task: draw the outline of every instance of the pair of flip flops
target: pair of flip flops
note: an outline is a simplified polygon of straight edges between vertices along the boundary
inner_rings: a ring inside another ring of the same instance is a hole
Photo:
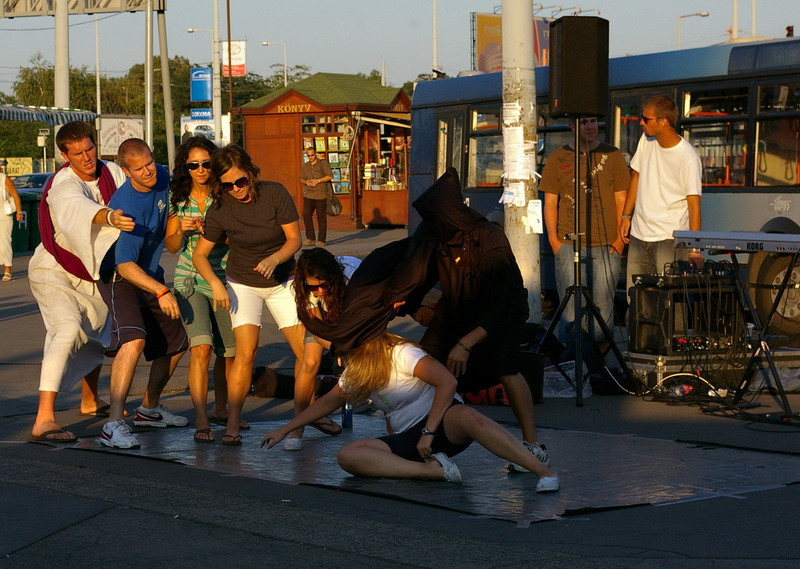
[[[39,435],[31,435],[31,440],[35,441],[66,444],[77,442],[77,437],[73,434],[69,437],[59,437],[55,435],[67,434],[69,432],[62,428],[45,431]]]

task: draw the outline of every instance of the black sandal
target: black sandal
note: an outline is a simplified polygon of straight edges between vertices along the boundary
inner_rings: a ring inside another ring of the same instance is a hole
[[[211,435],[213,431],[209,428],[204,429],[197,429],[194,434],[193,438],[196,443],[212,444],[216,441],[213,435],[209,438],[198,437],[198,435]]]
[[[308,425],[312,427],[329,436],[339,436],[342,432],[342,427],[330,418],[330,417],[326,417]]]
[[[222,445],[231,446],[242,446],[242,436],[237,434],[236,436],[227,434],[222,437],[221,442]]]

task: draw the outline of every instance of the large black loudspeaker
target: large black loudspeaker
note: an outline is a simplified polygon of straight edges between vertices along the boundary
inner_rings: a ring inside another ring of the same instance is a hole
[[[596,17],[563,17],[550,23],[550,42],[549,91],[550,113],[552,117],[574,116],[602,116],[607,114],[608,96],[608,53],[609,21]]]

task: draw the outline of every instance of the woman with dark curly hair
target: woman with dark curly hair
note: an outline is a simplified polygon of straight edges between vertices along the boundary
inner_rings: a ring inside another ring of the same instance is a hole
[[[340,314],[342,299],[347,282],[360,263],[360,259],[348,256],[336,257],[322,247],[303,251],[297,261],[293,285],[298,314],[306,312],[313,317],[330,322],[335,322]],[[294,413],[296,417],[313,402],[316,385],[316,376],[319,370],[324,350],[330,347],[330,341],[308,334],[305,339],[303,357],[295,379],[294,392]],[[309,425],[325,434],[335,436],[341,434],[341,427],[327,416]],[[301,450],[303,429],[299,429],[289,435],[284,442],[284,450]]]
[[[170,213],[167,224],[165,244],[170,253],[180,252],[173,279],[175,294],[190,341],[190,357],[188,377],[190,392],[195,411],[195,441],[199,443],[214,443],[214,436],[210,428],[210,422],[225,424],[227,420],[227,372],[232,364],[235,353],[235,344],[229,312],[221,308],[214,308],[211,286],[196,270],[192,261],[192,255],[204,230],[206,213],[212,202],[210,191],[210,158],[218,149],[211,141],[203,137],[194,136],[186,139],[177,149],[170,191]],[[215,244],[209,255],[209,261],[214,272],[219,278],[224,277],[229,247],[224,244]],[[213,414],[209,417],[206,410],[209,378],[208,372],[212,351],[216,354],[214,369],[215,400]],[[248,428],[245,423],[239,428]]]
[[[295,373],[302,357],[305,329],[299,321],[289,280],[294,264],[294,254],[302,247],[297,210],[285,187],[279,183],[259,180],[259,170],[245,150],[235,145],[228,145],[211,156],[210,188],[213,204],[207,212],[204,233],[199,239],[193,255],[193,262],[198,272],[211,286],[214,307],[229,310],[236,347],[236,355],[228,376],[228,417],[226,434],[222,438],[222,444],[241,446],[240,421],[241,410],[250,387],[253,365],[258,345],[263,307],[265,303],[298,360],[295,365]],[[214,245],[227,242],[230,250],[225,277],[227,284],[214,271],[209,261]]]

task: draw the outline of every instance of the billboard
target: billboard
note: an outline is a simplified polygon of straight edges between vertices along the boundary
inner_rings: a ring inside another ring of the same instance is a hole
[[[230,41],[231,60],[230,61],[232,70],[231,74],[228,65],[229,61],[228,52],[228,41],[222,41],[222,76],[226,77],[230,76],[239,77],[246,75],[246,41]]]
[[[472,36],[474,40],[474,48],[472,56],[472,68],[484,72],[493,72],[502,71],[502,18],[501,14],[477,13],[472,13]],[[550,20],[545,18],[533,18],[534,66],[544,66],[549,64],[549,26]]]
[[[190,101],[195,102],[212,100],[212,68],[208,67],[191,68],[190,73]]]
[[[144,138],[144,120],[142,116],[124,116],[104,115],[99,118],[99,154],[102,156],[117,156],[120,144],[124,141],[131,138]]]
[[[147,0],[68,0],[68,14],[73,15],[88,15],[104,13],[119,13],[139,11],[145,11],[147,7]],[[0,18],[36,17],[41,16],[55,16],[55,2],[42,0],[12,1],[3,0],[0,4]],[[167,7],[167,0],[153,0],[153,11],[164,11]]]
[[[182,142],[186,136],[201,136],[216,142],[218,146],[224,146],[230,142],[230,114],[223,114],[221,118],[221,128],[222,126],[221,140],[215,140],[216,136],[215,129],[215,121],[212,119],[194,119],[190,116],[182,115],[180,131]]]

